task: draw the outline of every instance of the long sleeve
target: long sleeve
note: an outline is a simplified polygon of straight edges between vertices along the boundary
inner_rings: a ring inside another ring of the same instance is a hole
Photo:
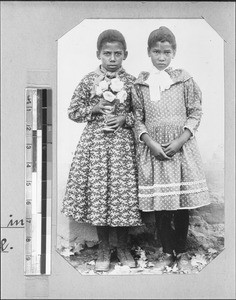
[[[128,90],[125,91],[128,93],[129,104],[130,102],[129,112],[125,112],[125,118],[126,116],[124,127],[127,128],[134,128],[134,122],[135,124],[134,117],[133,109],[132,96],[132,88],[133,84],[136,79],[134,76],[127,74],[127,78],[126,76],[127,82],[126,80],[127,84]]]
[[[141,135],[144,133],[148,133],[148,131],[145,125],[145,120],[144,103],[143,98],[139,89],[137,85],[132,87],[132,99],[134,114],[135,121],[135,125],[134,126],[136,135],[139,142],[143,142],[140,139]]]
[[[93,105],[91,105],[89,101],[90,97],[90,90],[88,86],[88,82],[86,81],[86,77],[81,80],[81,81],[76,88],[72,97],[68,110],[68,117],[72,120],[79,123],[83,123],[92,120],[92,111]]]
[[[192,78],[191,78],[184,82],[185,86],[185,91],[184,89],[185,95],[185,103],[186,107],[187,119],[185,123],[184,128],[186,128],[190,130],[192,134],[192,137],[194,137],[195,133],[199,127],[202,115],[202,93],[199,87],[196,83]]]
[[[124,127],[127,128],[131,128],[129,127],[133,128],[135,123],[133,109],[132,97],[132,93],[131,88],[129,93],[130,101],[130,112],[126,112],[125,115],[126,118],[125,121]]]
[[[134,119],[134,117],[133,112],[130,112],[125,114],[126,118],[124,127],[128,128],[132,127],[130,128],[134,127],[134,122],[135,124]]]

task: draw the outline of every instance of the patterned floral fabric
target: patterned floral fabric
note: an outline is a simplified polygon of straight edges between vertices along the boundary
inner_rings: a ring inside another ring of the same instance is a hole
[[[138,204],[137,169],[134,142],[135,144],[133,129],[134,121],[131,104],[131,87],[135,79],[134,77],[126,73],[124,69],[119,70],[117,75],[124,83],[125,89],[128,95],[124,103],[118,105],[117,110],[117,114],[126,116],[126,121],[125,125],[114,133],[103,133],[104,119],[103,115],[91,115],[91,109],[101,100],[95,95],[90,96],[94,86],[94,82],[104,79],[103,69],[99,69],[86,75],[75,89],[68,111],[69,118],[76,122],[87,122],[75,152],[70,170],[64,199],[62,212],[79,222],[84,222],[99,226],[135,226],[142,225]]]
[[[201,104],[202,100],[201,92],[198,86],[191,76],[185,71],[181,69],[176,69],[168,68],[165,70],[169,75],[173,82],[169,89],[162,91],[160,100],[150,99],[149,87],[146,81],[149,75],[149,72],[142,72],[136,81],[132,90],[133,103],[135,112],[135,126],[138,142],[138,148],[137,153],[139,169],[139,203],[141,211],[191,209],[203,206],[210,203],[206,181],[201,158],[195,137],[195,133],[200,123],[202,112]],[[173,156],[171,160],[161,161],[154,157],[145,143],[140,140],[141,133],[147,132],[155,141],[161,144],[171,141],[179,137],[183,133],[184,128],[188,128],[192,134],[191,138],[184,144],[180,151]]]

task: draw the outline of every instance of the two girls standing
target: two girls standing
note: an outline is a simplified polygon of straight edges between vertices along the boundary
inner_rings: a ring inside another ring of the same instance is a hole
[[[201,91],[190,75],[182,69],[174,70],[169,66],[176,52],[175,36],[165,27],[161,27],[151,33],[148,40],[148,53],[153,65],[152,72],[142,72],[136,80],[121,67],[127,56],[126,42],[122,34],[115,30],[107,30],[101,33],[97,42],[97,56],[101,61],[99,68],[85,76],[76,88],[68,110],[69,118],[76,122],[87,122],[75,152],[70,171],[62,211],[68,216],[72,216],[77,222],[86,222],[96,226],[100,244],[95,267],[95,271],[108,271],[110,262],[109,232],[111,227],[116,227],[118,241],[117,256],[122,264],[135,268],[135,263],[129,251],[127,241],[129,227],[142,225],[140,210],[144,212],[156,211],[156,225],[159,230],[164,253],[160,267],[170,266],[177,257],[179,267],[186,262],[185,250],[189,220],[189,210],[209,203],[208,193],[200,156],[194,135],[201,118]],[[137,148],[138,168],[136,164],[135,142],[133,131],[134,126],[139,140]],[[115,111],[110,116],[109,109],[115,100]],[[105,121],[109,131],[103,130]]]

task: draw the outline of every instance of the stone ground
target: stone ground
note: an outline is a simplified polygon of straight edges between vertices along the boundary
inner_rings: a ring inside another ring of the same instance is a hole
[[[155,231],[154,224],[150,223],[143,231],[136,234],[130,234],[130,241],[131,252],[136,262],[136,268],[130,268],[127,266],[122,266],[116,256],[116,250],[114,246],[111,252],[111,262],[109,272],[95,272],[94,268],[97,255],[98,243],[92,241],[86,242],[82,245],[72,244],[68,247],[61,247],[58,251],[74,268],[84,275],[124,275],[161,274],[192,274],[197,273],[207,266],[211,261],[219,255],[224,248],[224,224],[209,224],[202,218],[197,215],[191,216],[187,246],[187,251],[191,259],[190,267],[180,270],[178,269],[176,264],[171,268],[165,268],[164,270],[160,270],[157,265],[158,259],[162,252],[162,249],[159,240],[158,235]]]

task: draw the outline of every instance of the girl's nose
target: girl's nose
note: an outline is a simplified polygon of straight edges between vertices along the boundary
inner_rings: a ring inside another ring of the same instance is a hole
[[[115,61],[115,55],[113,54],[111,54],[110,61]]]
[[[159,59],[160,60],[162,61],[166,59],[165,58],[163,54],[160,54]]]

